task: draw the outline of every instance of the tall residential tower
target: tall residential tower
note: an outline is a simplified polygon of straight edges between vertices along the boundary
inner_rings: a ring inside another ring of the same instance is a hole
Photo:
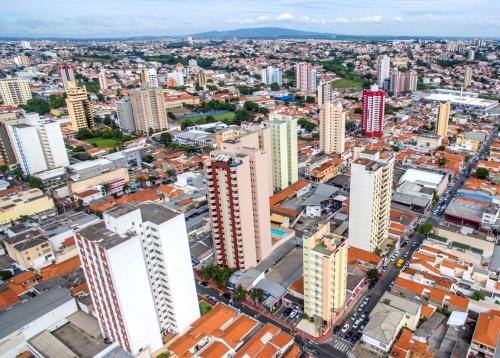
[[[327,154],[335,153],[340,154],[345,151],[345,129],[346,113],[344,112],[341,104],[335,105],[330,102],[326,102],[320,112],[320,149]]]

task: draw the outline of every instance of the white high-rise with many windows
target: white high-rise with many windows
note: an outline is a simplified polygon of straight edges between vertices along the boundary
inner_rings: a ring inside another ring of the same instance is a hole
[[[282,70],[278,68],[276,68],[272,66],[268,66],[268,67],[261,70],[261,82],[267,85],[270,85],[274,83],[279,84],[277,85],[282,86],[283,81],[282,80]]]
[[[378,59],[377,68],[377,83],[380,88],[384,88],[384,83],[388,78],[389,80],[390,70],[390,59],[387,55],[383,55]]]
[[[335,153],[340,154],[345,151],[345,129],[346,113],[343,109],[341,104],[335,105],[330,102],[326,102],[320,112],[320,149],[327,154]]]
[[[4,78],[0,80],[0,94],[3,99],[4,105],[22,105],[32,98],[32,96],[29,84],[27,80],[22,78]]]
[[[349,213],[349,245],[361,249],[372,252],[388,237],[388,228],[389,224],[394,164],[394,157],[387,152],[365,151],[360,153],[360,157],[351,164],[350,198]]]
[[[159,204],[147,203],[136,205],[126,203],[103,213],[103,220],[79,231],[76,241],[83,269],[103,336],[111,341],[119,343],[122,348],[134,355],[144,350],[156,351],[163,346],[162,335],[167,332],[184,333],[200,316],[184,215],[173,211]]]
[[[158,87],[158,81],[157,70],[154,68],[144,68],[141,76],[141,80],[144,86]]]
[[[318,91],[318,107],[322,107],[325,103],[334,101],[337,94],[338,93],[334,91],[333,82],[332,80],[328,81],[324,81],[320,82],[317,89]]]

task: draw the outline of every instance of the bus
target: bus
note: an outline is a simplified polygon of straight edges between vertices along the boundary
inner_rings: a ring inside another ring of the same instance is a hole
[[[396,264],[397,267],[399,268],[403,265],[404,261],[405,260],[401,258],[401,259],[398,260]]]

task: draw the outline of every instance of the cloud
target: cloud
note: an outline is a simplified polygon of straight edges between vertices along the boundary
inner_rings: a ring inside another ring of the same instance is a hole
[[[348,18],[342,17],[338,17],[333,20],[334,23],[343,24],[345,24],[350,22]]]
[[[281,13],[277,18],[277,20],[282,21],[287,21],[294,20],[295,18],[295,16],[290,13]]]
[[[401,17],[397,16],[393,16],[392,19],[393,21],[398,22],[402,22],[403,20]]]
[[[383,16],[377,15],[375,16],[362,17],[354,18],[353,17],[352,22],[371,23],[378,23],[382,21],[383,20]]]

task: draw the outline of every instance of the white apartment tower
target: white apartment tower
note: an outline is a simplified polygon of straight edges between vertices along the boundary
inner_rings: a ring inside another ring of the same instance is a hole
[[[330,102],[326,102],[321,109],[320,114],[320,148],[324,153],[329,154],[333,153],[340,154],[345,151],[345,129],[346,113],[343,109],[341,104],[335,105]]]
[[[99,87],[101,92],[106,91],[108,87],[108,85],[105,71],[104,70],[102,68],[98,75]]]
[[[390,215],[394,161],[394,157],[387,152],[366,151],[360,153],[360,157],[351,164],[350,198],[349,217],[349,245],[367,251],[373,252],[387,238]]]
[[[141,79],[143,86],[158,87],[158,79],[157,72],[155,68],[144,68],[142,74]]]
[[[334,101],[336,96],[336,92],[334,90],[333,85],[333,81],[329,80],[331,81],[328,81],[320,82],[317,89],[318,91],[318,106],[321,108],[325,103]]]
[[[384,56],[379,57],[377,65],[377,83],[380,88],[384,88],[384,83],[388,78],[389,80],[390,72],[390,58],[386,55],[382,55]]]
[[[104,213],[103,220],[78,232],[76,241],[83,269],[103,336],[114,342],[118,342],[123,349],[134,355],[148,349],[150,354],[163,347],[162,335],[167,332],[182,334],[189,329],[191,324],[200,317],[184,215],[173,211],[159,204],[147,203],[136,205],[125,203]]]
[[[269,116],[269,121],[265,123],[271,128],[271,151],[272,171],[273,191],[277,191],[283,189],[298,180],[298,160],[297,137],[297,118],[291,115],[285,114],[278,112],[272,112]]]
[[[0,94],[3,99],[5,105],[21,105],[26,104],[27,101],[32,98],[32,96],[29,84],[26,79],[18,78],[4,78],[0,80]]]
[[[267,85],[270,85],[274,83],[279,84],[277,85],[282,86],[283,81],[282,80],[282,70],[278,68],[276,68],[272,66],[268,66],[268,67],[261,70],[261,82]]]
[[[30,175],[52,169],[69,166],[69,161],[62,134],[59,122],[42,118],[36,113],[27,113],[25,117],[24,123],[9,126],[9,132],[14,152],[24,174]]]
[[[129,96],[125,96],[115,102],[118,121],[119,126],[122,131],[127,133],[131,133],[135,131],[135,126],[131,100]]]

